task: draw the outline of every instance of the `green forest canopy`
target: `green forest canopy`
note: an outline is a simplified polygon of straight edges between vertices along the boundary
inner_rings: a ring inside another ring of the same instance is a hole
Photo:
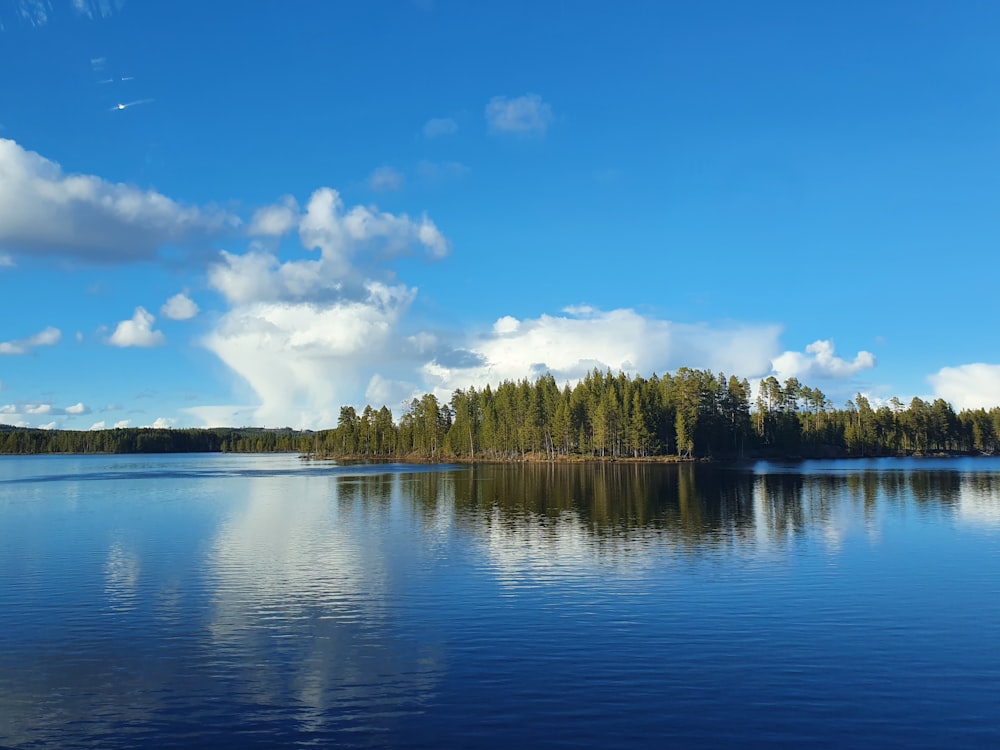
[[[0,453],[300,452],[322,457],[436,460],[493,460],[597,458],[733,458],[759,456],[865,456],[960,452],[996,453],[1000,428],[1000,408],[955,411],[943,398],[929,402],[914,397],[907,406],[895,398],[875,409],[861,393],[838,410],[821,391],[791,378],[782,383],[772,376],[761,382],[755,398],[746,379],[683,367],[671,375],[645,377],[594,370],[574,386],[559,387],[551,373],[534,380],[505,381],[494,387],[457,389],[446,404],[430,393],[410,401],[398,422],[387,407],[341,407],[337,427],[322,431],[268,430],[253,428],[175,429],[131,428],[89,431],[45,430],[0,426]]]

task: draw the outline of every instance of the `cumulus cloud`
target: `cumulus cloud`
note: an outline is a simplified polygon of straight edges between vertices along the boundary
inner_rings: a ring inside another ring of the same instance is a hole
[[[127,420],[122,420],[115,422],[114,427],[116,429],[123,429],[128,427],[131,421],[126,419]]]
[[[943,368],[928,378],[934,390],[935,397],[940,397],[952,404],[958,410],[983,408],[988,409],[1000,405],[1000,365],[975,363]]]
[[[93,423],[89,429],[92,431],[102,430],[106,429],[106,424],[104,420]]]
[[[770,368],[770,358],[778,349],[779,326],[742,325],[715,326],[683,324],[645,317],[630,309],[606,311],[586,308],[586,315],[543,315],[538,318],[519,320],[511,316],[500,317],[489,333],[437,354],[422,368],[426,381],[444,394],[456,388],[538,376],[550,371],[558,381],[576,381],[595,368],[645,375],[668,372],[686,366],[751,376],[767,372]]]
[[[442,136],[451,135],[457,132],[458,128],[457,122],[451,118],[432,118],[426,122],[423,128],[423,133],[426,138],[434,138]]]
[[[160,417],[155,420],[151,426],[156,429],[171,429],[176,422],[176,420],[171,418],[166,418]]]
[[[25,339],[15,340],[4,342],[0,342],[0,355],[17,355],[28,354],[38,347],[55,345],[61,338],[61,330],[51,326],[38,333]]]
[[[338,192],[330,188],[322,188],[312,195],[298,226],[301,244],[307,249],[320,251],[317,260],[292,260],[283,262],[273,253],[258,248],[244,254],[221,252],[221,262],[209,268],[209,282],[232,304],[302,300],[314,301],[367,296],[366,281],[375,275],[381,263],[421,247],[432,259],[447,255],[450,246],[444,236],[426,216],[419,220],[380,211],[375,207],[355,206],[347,211]]]
[[[382,166],[375,169],[369,177],[367,183],[370,189],[377,192],[385,192],[398,190],[403,186],[404,177],[402,173],[392,167],[386,166]]]
[[[111,183],[94,176],[63,173],[60,166],[36,153],[24,149],[13,140],[0,139],[0,248],[10,255],[61,255],[94,262],[124,262],[155,258],[161,247],[195,241],[218,233],[237,221],[223,211],[181,205],[157,192],[119,183]]]
[[[794,377],[804,382],[811,382],[817,380],[840,380],[852,378],[861,371],[875,367],[876,361],[874,355],[866,351],[859,351],[851,362],[835,355],[833,340],[817,340],[806,347],[805,353],[800,352],[786,351],[774,359],[772,368],[775,374],[782,380]]]
[[[119,322],[107,343],[119,347],[153,347],[163,345],[166,341],[165,337],[161,331],[157,331],[152,329],[155,317],[142,306],[136,308],[132,319]]]
[[[493,97],[488,104],[485,111],[489,132],[496,134],[512,134],[526,136],[543,136],[554,119],[551,106],[538,95],[530,93],[519,97],[511,98],[500,96]]]
[[[243,254],[221,252],[220,261],[209,269],[209,283],[231,306],[201,343],[216,355],[251,389],[257,405],[203,406],[185,410],[206,425],[259,424],[324,427],[334,423],[341,405],[355,402],[382,367],[395,368],[403,358],[415,369],[418,355],[396,329],[417,292],[396,281],[386,265],[392,258],[421,251],[436,259],[448,252],[448,241],[428,217],[416,219],[384,212],[373,206],[346,207],[337,191],[324,187],[314,193],[296,220],[301,244],[307,251],[318,251],[318,257],[283,260],[276,254],[257,247]]]
[[[329,302],[279,301],[240,305],[226,314],[216,329],[204,339],[204,344],[249,385],[260,402],[254,413],[254,423],[261,424],[318,427],[334,424],[340,406],[354,401],[370,375],[365,374],[396,356],[392,343],[394,331],[401,316],[412,301],[413,291],[402,285],[392,287],[370,281],[365,299]],[[211,419],[228,421],[226,413],[205,413]]]
[[[168,319],[177,320],[187,320],[196,316],[199,311],[199,306],[184,293],[179,293],[168,299],[161,309],[161,314]]]
[[[290,196],[285,196],[278,203],[258,209],[253,215],[248,232],[252,235],[259,236],[283,236],[297,226],[300,216],[300,209],[296,200]]]
[[[15,423],[21,426],[27,426],[28,422],[23,419],[27,417],[43,417],[66,416],[74,417],[91,413],[91,409],[81,402],[67,407],[57,407],[47,402],[30,402],[28,403],[11,403],[0,406],[0,422],[10,423],[8,417],[19,417],[23,420]]]

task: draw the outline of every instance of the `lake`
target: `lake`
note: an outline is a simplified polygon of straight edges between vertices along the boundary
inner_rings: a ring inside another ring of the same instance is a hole
[[[470,466],[334,465],[284,455],[0,456],[0,746],[13,747],[600,747],[977,748],[1000,745],[1000,459],[894,459],[753,464],[737,466],[643,464]]]

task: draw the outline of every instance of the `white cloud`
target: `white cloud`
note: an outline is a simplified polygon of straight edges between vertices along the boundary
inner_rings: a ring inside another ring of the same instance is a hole
[[[644,317],[629,309],[602,311],[587,307],[585,317],[543,315],[536,319],[518,320],[508,315],[498,319],[489,334],[465,341],[462,347],[436,357],[422,368],[427,383],[436,387],[441,395],[461,387],[495,384],[502,380],[535,377],[550,371],[559,382],[577,380],[595,368],[648,376],[654,372],[661,374],[685,366],[750,376],[768,372],[771,357],[778,349],[779,326],[733,324],[728,326],[690,325]]]
[[[500,335],[515,333],[520,327],[520,321],[511,316],[503,316],[494,323],[493,329],[495,334]]]
[[[115,10],[120,10],[125,0],[72,0],[72,7],[77,13],[90,19],[101,18],[106,18],[112,15]]]
[[[115,422],[114,427],[116,429],[124,429],[128,427],[130,423],[130,420],[122,420]]]
[[[9,404],[0,406],[0,415],[23,416],[77,416],[91,413],[91,409],[79,401],[78,403],[64,408],[56,407],[51,403],[31,403]]]
[[[29,353],[37,347],[44,346],[52,346],[59,342],[61,335],[60,330],[51,326],[38,333],[25,339],[16,340],[5,342],[0,342],[0,354],[5,355],[20,355]]]
[[[152,427],[156,429],[170,429],[176,422],[176,420],[171,418],[166,418],[160,417],[153,422]]]
[[[92,431],[102,430],[106,429],[106,424],[104,420],[93,423],[89,429]]]
[[[386,166],[382,166],[375,169],[369,177],[367,181],[369,188],[377,192],[385,192],[398,190],[403,186],[404,177],[402,173],[392,167]]]
[[[300,241],[307,250],[319,250],[318,258],[281,261],[277,255],[258,248],[241,255],[223,252],[219,263],[209,269],[209,282],[232,306],[202,343],[215,354],[251,389],[256,405],[198,407],[185,410],[206,425],[256,424],[322,428],[335,423],[341,405],[356,402],[365,388],[378,392],[377,370],[399,366],[402,349],[414,368],[419,362],[411,344],[399,338],[398,324],[416,294],[404,284],[382,282],[377,277],[394,278],[382,268],[389,259],[421,249],[434,259],[448,252],[448,241],[427,217],[416,220],[362,206],[346,208],[336,190],[323,188],[314,192],[298,222]]]
[[[988,409],[1000,405],[1000,365],[975,363],[943,368],[928,378],[934,389],[935,397],[942,398],[952,404],[957,410],[983,408]]]
[[[276,204],[259,209],[253,215],[248,232],[252,235],[261,236],[282,236],[296,227],[300,217],[300,208],[294,198],[290,196],[285,196]]]
[[[44,430],[51,430],[56,429],[57,425],[56,421],[52,421],[47,423],[39,425],[38,428]]]
[[[538,95],[529,93],[523,96],[512,98],[501,96],[493,97],[484,110],[490,133],[543,136],[554,119],[551,106]]]
[[[157,192],[123,184],[110,183],[94,176],[63,173],[59,165],[34,152],[25,150],[13,140],[0,139],[0,242],[7,252],[17,255],[65,255],[96,262],[121,262],[154,258],[161,247],[208,237],[235,223],[236,219],[222,211],[184,206]]]
[[[434,224],[426,216],[417,221],[405,216],[380,211],[375,207],[356,206],[347,211],[338,192],[330,188],[323,188],[314,192],[299,223],[301,245],[311,250],[319,250],[319,259],[281,262],[275,254],[259,249],[240,255],[222,251],[221,262],[209,268],[209,282],[233,304],[290,300],[327,300],[347,297],[362,298],[367,295],[365,282],[373,276],[380,264],[393,257],[422,248],[433,258],[443,257],[449,250],[448,242]]]
[[[423,133],[426,138],[434,138],[447,135],[451,135],[457,132],[458,128],[457,122],[451,118],[432,118],[427,121],[423,127]]]
[[[179,293],[168,299],[161,309],[161,314],[168,319],[177,320],[187,320],[192,318],[198,314],[199,308],[196,303],[183,293]]]
[[[817,340],[806,347],[806,353],[787,351],[774,359],[772,368],[777,377],[782,380],[794,377],[806,383],[818,380],[849,379],[861,371],[875,367],[876,361],[874,355],[866,351],[859,351],[852,362],[835,355],[833,342],[829,340]]]
[[[141,306],[136,308],[133,316],[130,320],[120,321],[107,343],[119,347],[153,347],[163,345],[166,341],[165,337],[161,331],[156,331],[152,329],[155,317]]]
[[[372,368],[397,356],[392,343],[396,325],[413,298],[413,292],[404,286],[391,287],[370,281],[365,299],[324,302],[288,301],[265,302],[241,305],[226,314],[217,329],[204,339],[204,344],[249,385],[260,402],[253,415],[255,424],[319,427],[334,424],[341,405],[355,401]],[[233,409],[228,413],[205,413],[213,419],[228,419],[237,411]]]

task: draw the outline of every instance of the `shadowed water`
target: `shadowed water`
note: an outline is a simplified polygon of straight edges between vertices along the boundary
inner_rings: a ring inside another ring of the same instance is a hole
[[[1000,461],[986,459],[836,461],[720,467],[696,465],[352,466],[301,462],[293,456],[1,457],[0,467],[0,745],[14,747],[483,747],[538,746],[980,747],[1000,745]]]

